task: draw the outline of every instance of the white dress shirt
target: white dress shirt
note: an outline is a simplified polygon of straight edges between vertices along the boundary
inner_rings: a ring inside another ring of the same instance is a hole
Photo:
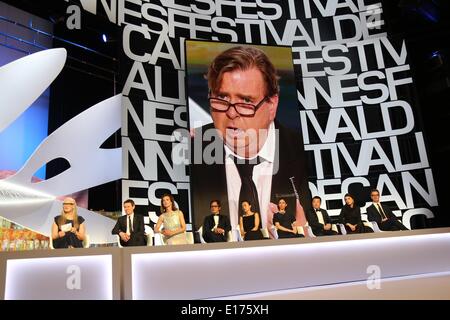
[[[129,235],[131,235],[131,231],[133,226],[134,213],[130,214],[132,215],[127,215],[126,220],[127,218],[127,228],[126,233]],[[129,224],[130,218],[131,220],[131,227]]]
[[[318,222],[324,225],[325,225],[325,224],[324,220],[323,215],[320,209],[314,209],[316,213],[318,220]]]
[[[219,219],[219,215],[215,215],[213,216],[215,225],[214,226],[211,230],[212,231],[218,227]]]
[[[383,215],[384,209],[383,210],[382,206],[380,202],[377,203],[373,202],[373,204],[383,220],[386,215],[386,217],[388,216],[384,213]],[[381,213],[379,208],[382,208],[383,212],[382,211]]]
[[[274,160],[275,156],[276,143],[275,127],[273,122],[269,125],[268,136],[263,146],[255,157],[250,159],[253,159],[259,156],[261,160],[259,164],[254,166],[252,179],[255,184],[258,194],[259,205],[261,212],[259,212],[261,219],[261,228],[266,227],[267,213],[271,197],[271,190]],[[226,145],[224,145],[225,153],[225,163],[227,186],[230,221],[233,228],[239,224],[239,212],[240,210],[239,197],[241,186],[241,179],[236,165],[233,160],[233,157],[243,159],[243,157],[237,155]]]

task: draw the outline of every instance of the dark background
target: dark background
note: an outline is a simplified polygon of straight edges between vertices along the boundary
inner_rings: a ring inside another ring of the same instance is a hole
[[[433,171],[438,199],[440,207],[436,209],[442,211],[436,214],[435,226],[450,226],[450,216],[446,210],[446,198],[449,194],[450,168],[449,164],[450,154],[450,143],[447,128],[450,122],[450,2],[442,0],[429,0],[425,1],[411,0],[399,0],[395,1],[383,1],[383,9],[385,13],[387,33],[392,37],[399,37],[405,39],[414,82],[417,92],[419,117],[416,117],[416,122],[421,124],[427,149],[431,167]]]

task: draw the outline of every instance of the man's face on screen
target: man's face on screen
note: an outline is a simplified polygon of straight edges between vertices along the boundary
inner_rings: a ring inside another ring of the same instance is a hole
[[[265,143],[267,136],[270,123],[274,120],[278,104],[278,96],[276,95],[265,100],[256,111],[253,116],[244,116],[239,114],[234,107],[230,106],[226,112],[211,109],[212,116],[215,128],[218,129],[225,143],[237,154],[244,157],[252,157],[256,155]],[[225,100],[232,104],[237,103],[246,103],[256,105],[264,99],[266,95],[266,85],[263,75],[259,69],[252,68],[247,70],[236,70],[224,73],[218,90],[212,96]]]

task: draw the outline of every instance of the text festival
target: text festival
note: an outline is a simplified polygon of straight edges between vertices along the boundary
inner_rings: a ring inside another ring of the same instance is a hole
[[[415,214],[434,215],[425,207],[434,207],[438,205],[432,172],[429,164],[422,132],[418,131],[411,99],[400,93],[412,87],[405,42],[391,40],[383,30],[384,21],[381,2],[359,0],[348,1],[331,0],[275,1],[211,0],[183,1],[99,0],[88,6],[80,2],[83,9],[95,14],[101,12],[112,22],[123,27],[122,40],[124,53],[131,62],[123,89],[124,101],[122,141],[124,163],[123,167],[122,198],[128,198],[132,189],[147,189],[148,198],[135,198],[137,205],[149,205],[155,209],[159,206],[158,190],[168,190],[175,194],[181,190],[189,191],[187,165],[174,160],[162,147],[166,144],[173,145],[174,139],[167,129],[187,128],[186,114],[184,39],[196,39],[229,42],[291,46],[296,70],[299,115],[306,152],[313,154],[315,172],[310,172],[310,189],[313,195],[318,194],[325,200],[341,200],[351,185],[373,186],[382,191],[383,201],[394,201],[398,210],[396,214],[408,219]],[[402,137],[415,141],[416,162],[404,163]],[[134,162],[140,173],[142,179],[129,179],[128,162]],[[129,136],[130,119],[142,135],[138,138]],[[372,121],[379,121],[385,129],[370,132],[368,124]],[[401,114],[405,120],[399,125],[392,122],[392,114]],[[349,152],[348,135],[358,150],[356,155]],[[330,215],[338,215],[340,206],[328,205]],[[324,168],[323,156],[331,157],[332,168]],[[144,152],[138,153],[134,141],[144,142]],[[351,176],[344,176],[341,171],[343,166],[350,168]],[[136,93],[144,97],[140,102],[130,98]],[[166,182],[160,175],[162,171],[166,172]],[[423,210],[412,209],[419,205]],[[326,117],[319,118],[325,111]]]

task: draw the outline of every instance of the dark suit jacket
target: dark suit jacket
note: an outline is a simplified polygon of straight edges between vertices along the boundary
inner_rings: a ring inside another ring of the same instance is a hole
[[[319,222],[317,215],[314,209],[312,208],[311,208],[305,212],[308,223],[311,227],[314,234],[317,235],[323,235],[323,231],[324,231],[323,227],[324,225],[320,223]],[[328,211],[324,209],[320,209],[321,214],[322,213],[325,225],[326,224],[331,224],[331,220],[327,212]]]
[[[214,214],[210,214],[204,218],[202,233],[204,238],[205,238],[208,233],[215,233],[210,230],[215,226],[214,218]],[[225,230],[224,239],[226,242],[227,234],[230,230],[231,231],[230,219],[226,216],[221,214],[219,214],[219,220],[218,227],[223,229]]]
[[[129,242],[123,242],[120,238],[120,242],[122,246],[144,246],[146,245],[144,225],[144,219],[143,215],[138,214],[134,213],[133,224],[133,232],[131,232]],[[120,232],[127,232],[127,222],[128,216],[124,215],[119,217],[111,233],[119,235]]]
[[[278,167],[277,173],[273,175],[272,182],[271,201],[277,205],[279,198],[283,197],[287,201],[288,207],[294,210],[296,202],[293,192],[294,192],[289,178],[295,177],[296,188],[299,193],[301,203],[306,209],[310,201],[310,194],[308,185],[303,142],[299,134],[289,129],[284,127],[275,120],[275,127],[279,133],[275,149],[276,154],[274,168]],[[228,199],[225,164],[225,153],[222,146],[222,164],[215,164],[195,163],[194,155],[191,153],[190,179],[191,183],[192,210],[194,214],[193,218],[196,229],[198,229],[207,214],[211,199],[219,199],[221,202],[222,211],[229,216]],[[214,128],[214,124],[209,124],[197,129],[193,135],[203,134],[208,129]],[[191,150],[194,151],[195,137],[191,143]],[[202,144],[202,150],[211,142],[207,141]],[[267,208],[261,208],[261,210],[267,210]]]
[[[377,208],[372,204],[372,205],[368,207],[366,211],[368,218],[369,221],[375,221],[379,226],[381,223],[382,217]],[[383,210],[387,218],[393,218],[398,219],[389,207],[380,203]]]

